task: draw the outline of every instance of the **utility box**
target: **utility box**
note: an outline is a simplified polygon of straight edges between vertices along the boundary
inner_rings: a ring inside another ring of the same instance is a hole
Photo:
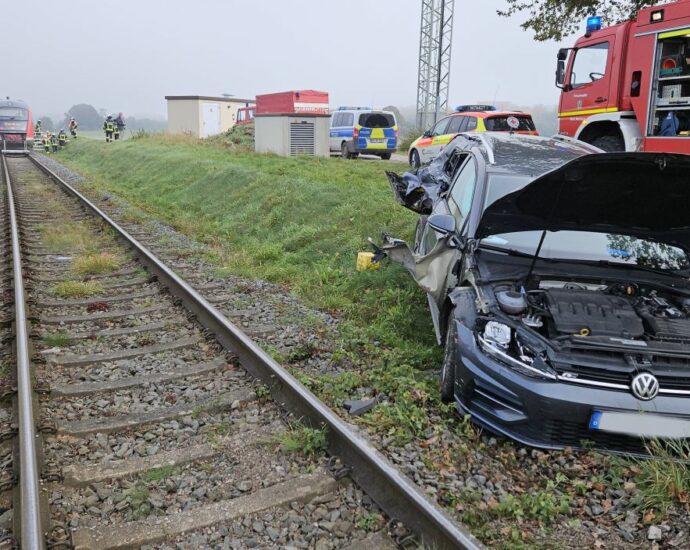
[[[314,90],[298,90],[269,94],[259,95],[256,99],[255,130],[255,151],[262,153],[273,153],[284,156],[295,156],[302,155],[327,157],[330,155],[329,144],[330,129],[329,98],[328,93]]]
[[[329,157],[330,114],[260,114],[256,113],[255,118],[255,151],[261,153],[272,153],[283,156],[297,156],[301,155]]]
[[[325,114],[329,114],[329,97],[328,93],[314,90],[295,90],[291,91],[259,95],[256,97],[256,114],[303,114],[308,113]]]
[[[238,109],[254,106],[255,100],[227,97],[199,96],[166,96],[168,111],[168,133],[177,134],[190,134],[200,139],[225,132],[234,126],[237,122]]]

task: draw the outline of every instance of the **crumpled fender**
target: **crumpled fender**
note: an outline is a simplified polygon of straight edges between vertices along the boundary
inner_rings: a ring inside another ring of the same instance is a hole
[[[429,254],[422,256],[414,253],[405,241],[384,235],[384,241],[380,249],[394,262],[401,264],[412,276],[417,283],[423,290],[432,295],[435,301],[439,302],[447,287],[446,282],[454,264],[459,258],[460,254],[459,250],[448,242],[451,236],[438,239],[435,246]]]

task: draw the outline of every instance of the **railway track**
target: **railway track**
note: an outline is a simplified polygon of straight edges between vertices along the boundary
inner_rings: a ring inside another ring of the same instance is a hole
[[[0,283],[6,327],[0,334],[0,393],[12,394],[15,379],[17,390],[13,405],[0,406],[0,439],[6,439],[0,454],[0,489],[19,479],[13,500],[0,493],[0,507],[15,517],[5,525],[8,548],[13,536],[25,548],[223,548],[394,548],[400,544],[416,548],[420,543],[435,548],[479,548],[477,541],[424,498],[412,484],[209,303],[220,300],[224,291],[186,265],[168,267],[78,192],[32,157],[3,157],[3,192],[0,203],[6,260]],[[276,452],[302,422],[326,430],[329,459]],[[380,513],[391,521],[387,525],[369,521]]]

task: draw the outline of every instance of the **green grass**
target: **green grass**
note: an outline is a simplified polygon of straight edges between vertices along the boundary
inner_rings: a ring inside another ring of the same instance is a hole
[[[83,275],[94,275],[112,272],[120,269],[121,261],[115,255],[104,252],[77,257],[72,263],[72,269],[76,274]]]
[[[658,512],[663,515],[673,506],[678,506],[690,508],[690,442],[681,440],[665,442],[651,441],[647,446],[652,459],[638,461],[637,466],[639,473],[635,480],[639,491],[636,497],[636,502],[642,509]]]
[[[313,429],[299,422],[292,424],[289,429],[277,436],[276,439],[280,444],[281,450],[288,453],[300,453],[306,456],[318,456],[324,453],[327,447],[327,432],[325,428]]]
[[[45,344],[49,347],[65,347],[71,344],[71,340],[66,332],[56,332],[58,333],[49,334],[45,335],[42,339]]]
[[[89,140],[82,141],[67,149],[61,160],[91,179],[96,190],[114,192],[130,202],[133,211],[153,215],[212,247],[210,257],[222,272],[255,279],[262,278],[287,287],[312,306],[338,314],[345,319],[348,345],[356,356],[359,348],[375,340],[382,346],[397,350],[396,363],[428,367],[439,361],[425,300],[403,269],[394,265],[378,271],[355,272],[356,252],[368,249],[367,237],[379,238],[382,231],[404,238],[410,238],[417,217],[394,202],[383,170],[406,170],[404,164],[313,158],[287,158],[228,150],[224,147],[184,137],[153,136],[110,145]]]
[[[143,481],[148,482],[154,482],[161,481],[168,478],[173,475],[176,471],[176,467],[173,465],[167,465],[157,468],[151,469],[145,472],[142,476]]]
[[[94,281],[63,281],[51,287],[50,292],[57,297],[66,298],[78,298],[92,296],[104,292],[103,286],[99,283]]]

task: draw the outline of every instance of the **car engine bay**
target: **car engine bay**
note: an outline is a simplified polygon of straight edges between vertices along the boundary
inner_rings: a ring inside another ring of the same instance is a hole
[[[648,341],[690,344],[690,297],[660,292],[654,288],[631,284],[593,285],[576,282],[542,281],[538,289],[526,291],[498,285],[494,290],[497,303],[501,311],[550,340],[561,340],[573,337],[586,338],[602,338],[617,342]]]

